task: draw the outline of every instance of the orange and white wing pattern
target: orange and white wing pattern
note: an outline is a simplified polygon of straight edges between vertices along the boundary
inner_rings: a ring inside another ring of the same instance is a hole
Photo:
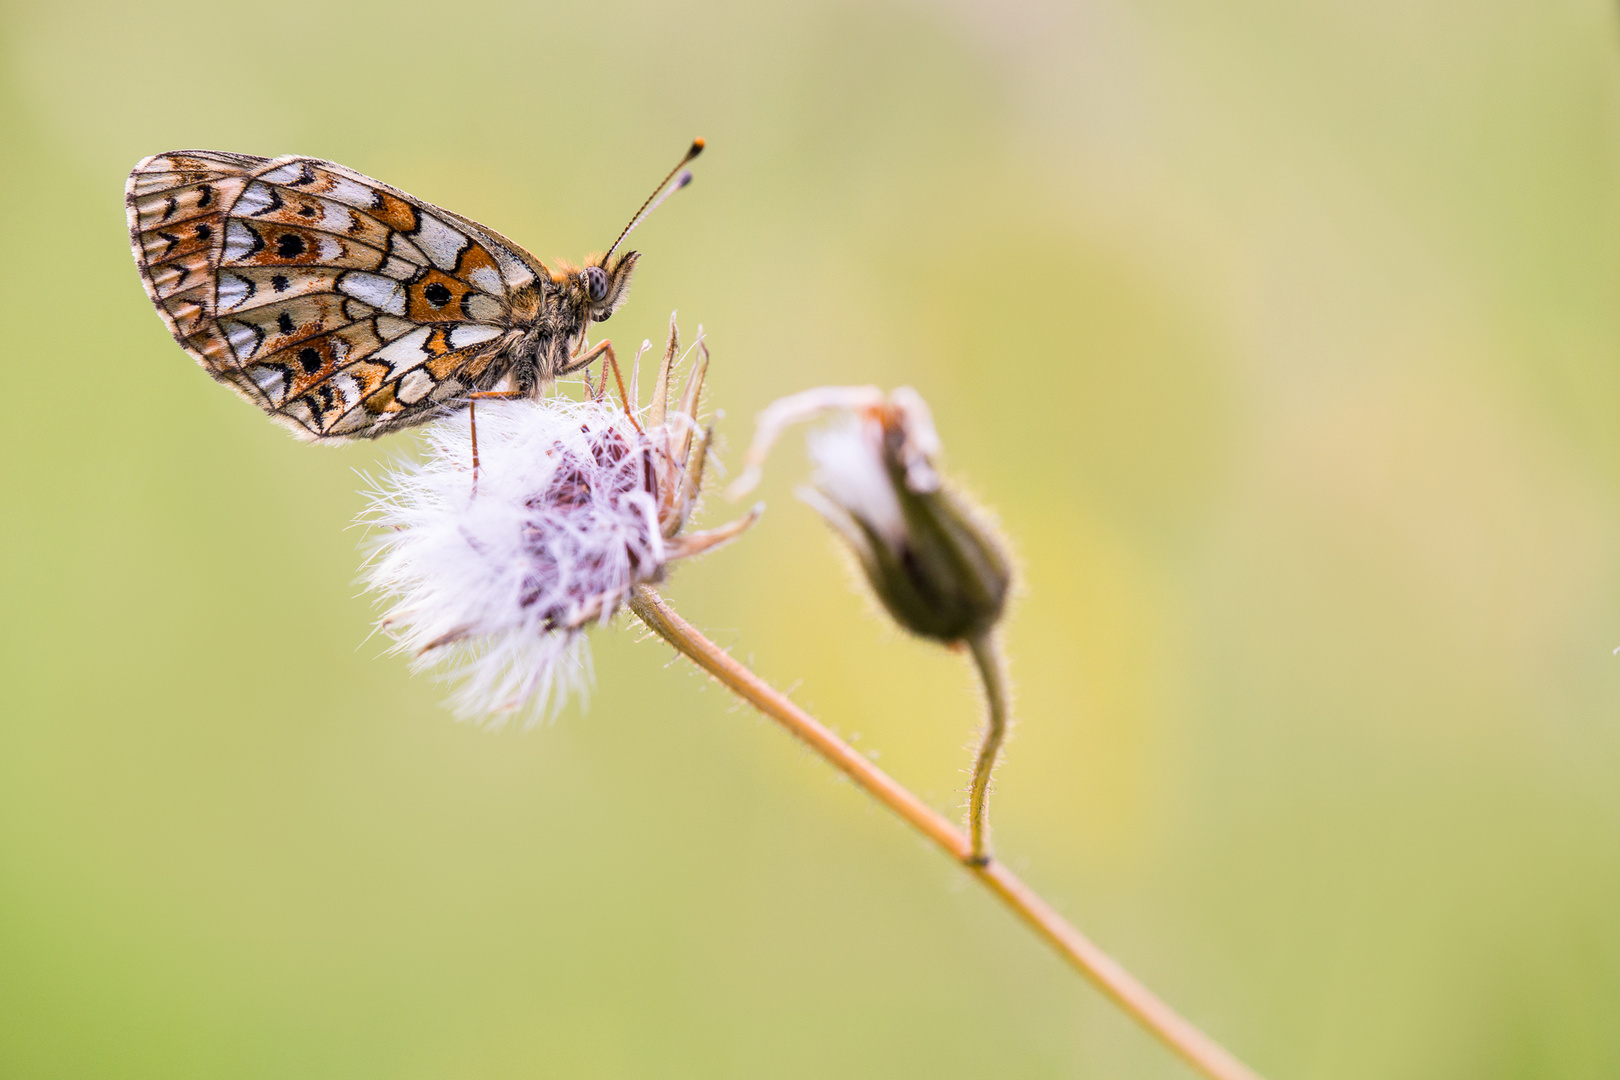
[[[429,419],[478,389],[493,386],[511,366],[510,349],[539,311],[541,264],[499,234],[335,163],[299,156],[272,159],[207,151],[176,151],[144,159],[128,177],[126,201],[133,252],[149,296],[179,343],[216,379],[230,386],[302,437],[313,441],[375,436]]]

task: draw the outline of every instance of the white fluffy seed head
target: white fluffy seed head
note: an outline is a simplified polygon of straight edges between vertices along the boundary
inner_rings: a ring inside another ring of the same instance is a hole
[[[477,407],[479,469],[474,493],[470,432],[465,410],[429,427],[424,461],[397,465],[369,492],[373,550],[363,577],[388,605],[382,623],[400,651],[416,655],[418,666],[439,668],[458,683],[449,703],[462,717],[526,715],[532,723],[589,686],[589,662],[582,627],[609,618],[637,584],[660,579],[668,556],[659,523],[659,486],[668,471],[653,440],[632,425],[621,409],[604,402],[547,399],[484,403]]]

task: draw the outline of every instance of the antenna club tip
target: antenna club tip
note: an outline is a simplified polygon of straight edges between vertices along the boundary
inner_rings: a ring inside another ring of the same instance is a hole
[[[688,159],[694,158],[700,154],[706,147],[706,141],[701,137],[696,137],[693,141],[688,153]]]

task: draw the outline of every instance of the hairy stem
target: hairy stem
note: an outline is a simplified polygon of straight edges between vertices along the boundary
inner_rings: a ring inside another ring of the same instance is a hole
[[[987,835],[987,799],[989,783],[1006,731],[1008,713],[1007,692],[1004,666],[992,634],[988,631],[970,639],[968,643],[976,667],[983,682],[987,705],[986,731],[977,757],[970,793],[969,816],[971,859],[978,864],[987,864],[990,858]]]
[[[944,817],[676,614],[654,590],[638,585],[628,606],[649,628],[733,692],[776,721],[892,811],[915,827],[964,867],[1114,1003],[1210,1080],[1260,1080],[1259,1076],[1163,1002],[1120,965],[1077,930],[1000,862],[975,862],[970,839]]]

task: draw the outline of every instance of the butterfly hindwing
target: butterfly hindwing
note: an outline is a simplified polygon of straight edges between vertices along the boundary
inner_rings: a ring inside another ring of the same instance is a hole
[[[145,159],[131,174],[126,193],[133,251],[149,296],[178,341],[207,371],[307,439],[370,437],[426,419],[475,388],[488,385],[514,330],[532,316],[535,285],[545,268],[499,234],[335,163],[304,157],[270,159],[205,151],[180,151]]]

